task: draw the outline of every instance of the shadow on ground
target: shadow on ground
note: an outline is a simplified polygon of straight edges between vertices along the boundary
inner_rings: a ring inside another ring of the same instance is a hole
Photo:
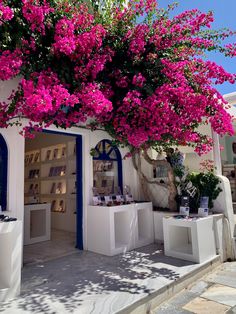
[[[95,304],[100,299],[116,293],[126,293],[134,295],[141,295],[145,296],[155,290],[157,286],[161,286],[179,278],[181,274],[181,268],[192,265],[192,263],[164,256],[161,248],[156,245],[149,245],[149,246],[117,256],[109,257],[84,251],[43,263],[24,267],[22,275],[22,291],[21,296],[12,301],[1,304],[0,308],[0,312],[8,311],[13,306],[20,311],[35,313],[45,313],[49,314],[58,313],[61,303],[66,313],[72,313],[89,300]]]

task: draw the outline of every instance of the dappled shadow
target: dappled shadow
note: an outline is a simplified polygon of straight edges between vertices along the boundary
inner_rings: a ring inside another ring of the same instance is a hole
[[[1,304],[0,313],[10,308],[17,309],[32,313],[45,313],[49,314],[58,313],[71,313],[83,305],[87,309],[82,313],[101,313],[94,310],[97,305],[104,302],[109,303],[108,298],[111,297],[111,303],[114,296],[119,304],[119,293],[122,297],[122,304],[127,305],[145,296],[171,282],[178,279],[181,274],[181,268],[190,266],[192,263],[171,258],[165,257],[161,249],[155,245],[151,245],[146,247],[117,256],[109,257],[89,252],[79,252],[69,256],[46,262],[42,264],[32,265],[24,268],[23,273],[22,295],[15,300]],[[102,314],[113,313],[110,308],[109,312],[101,311]]]

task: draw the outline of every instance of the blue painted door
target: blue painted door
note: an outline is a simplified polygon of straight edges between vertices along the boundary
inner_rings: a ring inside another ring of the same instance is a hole
[[[76,138],[76,188],[77,192],[76,203],[76,248],[83,250],[83,163],[82,152],[83,154],[82,147],[82,137],[83,136],[70,133],[65,132],[65,133],[61,132],[45,130],[42,132],[47,133],[59,135],[70,136]]]
[[[8,154],[7,146],[5,141],[1,134],[0,137],[0,204],[2,208],[2,210],[6,210],[7,204],[7,182]]]

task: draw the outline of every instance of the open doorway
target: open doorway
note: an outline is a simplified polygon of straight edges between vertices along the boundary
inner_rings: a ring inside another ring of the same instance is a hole
[[[25,186],[24,190],[25,194],[24,231],[24,244],[23,259],[24,265],[32,263],[44,261],[66,255],[75,252],[76,248],[82,249],[82,151],[81,136],[66,135],[58,132],[38,132],[33,139],[26,139],[25,144]]]

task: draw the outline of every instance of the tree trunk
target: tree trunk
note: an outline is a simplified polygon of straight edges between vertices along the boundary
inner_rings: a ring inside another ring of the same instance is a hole
[[[168,200],[168,206],[170,210],[175,211],[177,210],[176,200],[175,199],[177,194],[177,190],[175,184],[175,180],[173,170],[170,164],[166,159],[159,160],[151,159],[146,150],[142,153],[140,152],[133,155],[132,158],[133,164],[135,169],[137,170],[140,181],[141,187],[145,198],[150,201],[152,197],[151,194],[150,190],[148,187],[149,184],[155,184],[156,186],[160,186],[166,188],[169,193]],[[161,183],[157,181],[153,181],[153,178],[148,178],[143,172],[141,168],[141,157],[142,157],[150,164],[154,167],[163,166],[163,165],[167,167],[168,175],[168,182],[166,183]]]

